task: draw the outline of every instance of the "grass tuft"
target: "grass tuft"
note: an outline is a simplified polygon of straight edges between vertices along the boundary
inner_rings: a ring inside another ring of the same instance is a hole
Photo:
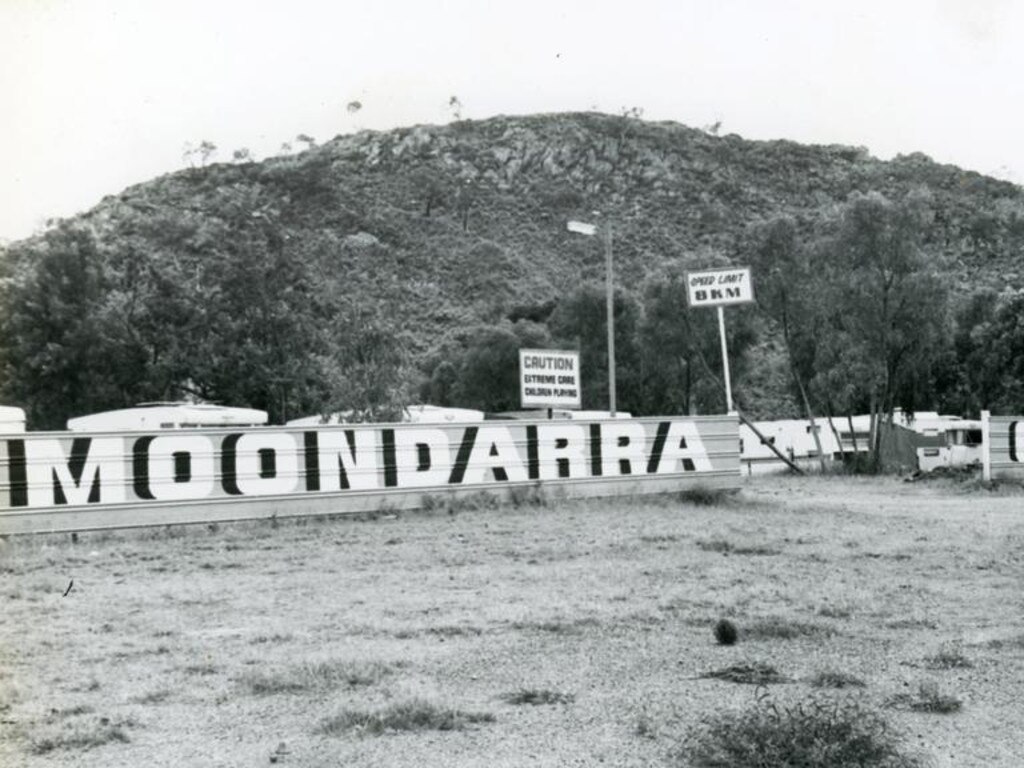
[[[1024,635],[1019,635],[1008,638],[995,638],[990,640],[985,643],[986,647],[994,649],[1001,649],[1005,648],[1018,649],[1024,649]]]
[[[955,647],[946,647],[939,651],[936,655],[924,658],[925,668],[936,670],[963,669],[971,668],[975,665],[965,656],[959,648]]]
[[[781,554],[781,550],[774,548],[762,545],[737,546],[726,540],[722,539],[712,539],[708,540],[698,540],[696,543],[698,548],[704,551],[745,556],[773,556]]]
[[[717,679],[737,683],[760,685],[789,682],[788,678],[780,674],[775,667],[761,662],[753,662],[734,665],[703,673],[698,677],[704,679]]]
[[[518,630],[530,630],[548,632],[555,634],[577,635],[587,628],[600,627],[600,621],[592,616],[570,620],[554,620],[527,622],[518,621],[511,624],[512,628]]]
[[[728,553],[733,551],[733,546],[729,541],[722,539],[711,539],[709,540],[698,540],[696,543],[697,547],[703,551],[710,552]]]
[[[547,689],[520,689],[520,690],[504,694],[500,698],[507,703],[515,705],[542,705],[571,704],[576,696]]]
[[[860,688],[865,687],[866,683],[861,679],[851,674],[832,670],[824,670],[815,674],[809,681],[812,686],[820,688],[832,688],[839,689],[855,687]]]
[[[677,496],[678,500],[684,503],[700,506],[719,506],[725,504],[730,498],[733,492],[728,489],[722,488],[715,488],[698,485],[679,491]]]
[[[912,711],[941,714],[947,714],[959,711],[962,707],[962,701],[955,696],[942,693],[937,683],[933,682],[926,682],[920,684],[915,692],[898,694],[892,697],[887,701],[887,705],[894,708],[907,709]]]
[[[528,486],[513,486],[508,489],[508,497],[509,501],[514,508],[531,507],[547,507],[549,504],[549,499],[547,494],[543,487],[539,484]]]
[[[501,506],[501,499],[495,494],[485,491],[480,491],[471,494],[457,495],[453,493],[445,494],[424,494],[421,498],[421,509],[426,512],[442,512],[452,515],[462,512],[470,512],[496,509]]]
[[[34,739],[30,745],[31,752],[36,755],[42,755],[58,751],[82,751],[114,743],[128,743],[130,740],[124,729],[124,724],[111,722],[106,718],[101,718],[86,723],[78,722],[62,725],[60,732]]]
[[[247,673],[238,680],[241,685],[248,693],[255,695],[271,695],[367,686],[375,684],[392,671],[390,666],[377,662],[343,662],[334,661],[303,664],[273,673],[255,672]]]
[[[171,697],[172,693],[169,689],[158,689],[136,697],[131,700],[136,703],[144,705],[157,704],[161,703]]]
[[[743,636],[748,639],[784,639],[788,640],[803,637],[819,637],[835,634],[834,630],[828,626],[777,617],[772,617],[755,621],[743,628]]]
[[[377,710],[346,709],[322,722],[316,732],[327,735],[336,735],[352,731],[368,734],[377,735],[390,731],[415,731],[434,730],[443,731],[460,730],[474,724],[495,722],[493,714],[468,712],[438,705],[423,699],[413,699],[408,701],[394,703]]]
[[[778,705],[763,691],[750,708],[738,713],[720,713],[706,717],[701,724],[690,732],[679,755],[681,765],[709,768],[791,768],[795,766],[814,768],[911,768],[922,764],[916,759],[902,752],[900,741],[882,716],[857,704],[817,698],[788,705]]]

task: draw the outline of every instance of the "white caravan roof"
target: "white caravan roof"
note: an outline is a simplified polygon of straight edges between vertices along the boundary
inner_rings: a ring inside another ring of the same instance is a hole
[[[136,407],[97,413],[69,419],[66,427],[72,431],[91,431],[95,432],[212,427],[256,426],[267,424],[268,416],[264,410],[231,407],[209,404],[169,403],[143,403]]]

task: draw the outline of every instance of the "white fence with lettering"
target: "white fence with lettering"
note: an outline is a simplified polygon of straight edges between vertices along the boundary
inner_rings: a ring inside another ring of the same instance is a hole
[[[391,424],[286,428],[207,429],[119,433],[19,433],[0,436],[0,534],[91,529],[297,515],[360,512],[421,506],[425,494],[506,493],[537,486],[570,496],[602,496],[675,490],[694,485],[738,487],[740,479],[737,417],[733,416],[571,421],[487,421],[475,424],[428,425]]]
[[[993,416],[987,411],[982,411],[983,475],[985,480],[1001,479],[1024,480],[1024,415],[1012,416]]]

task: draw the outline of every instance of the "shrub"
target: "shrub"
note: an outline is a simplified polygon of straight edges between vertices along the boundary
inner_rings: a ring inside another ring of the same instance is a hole
[[[739,713],[718,714],[707,717],[689,734],[679,755],[681,764],[711,768],[792,768],[910,768],[920,765],[918,759],[901,753],[899,740],[883,717],[854,703],[815,698],[790,705],[777,705],[763,690],[757,696],[753,706]]]
[[[738,638],[738,633],[734,624],[727,619],[722,618],[716,623],[713,630],[716,641],[722,645],[734,645]]]

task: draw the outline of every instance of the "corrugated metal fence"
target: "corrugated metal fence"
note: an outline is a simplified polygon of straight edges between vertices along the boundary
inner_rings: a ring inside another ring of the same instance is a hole
[[[983,441],[986,447],[983,471],[985,480],[998,479],[1015,479],[1024,480],[1024,416],[992,416],[988,411],[982,411],[983,429]]]

